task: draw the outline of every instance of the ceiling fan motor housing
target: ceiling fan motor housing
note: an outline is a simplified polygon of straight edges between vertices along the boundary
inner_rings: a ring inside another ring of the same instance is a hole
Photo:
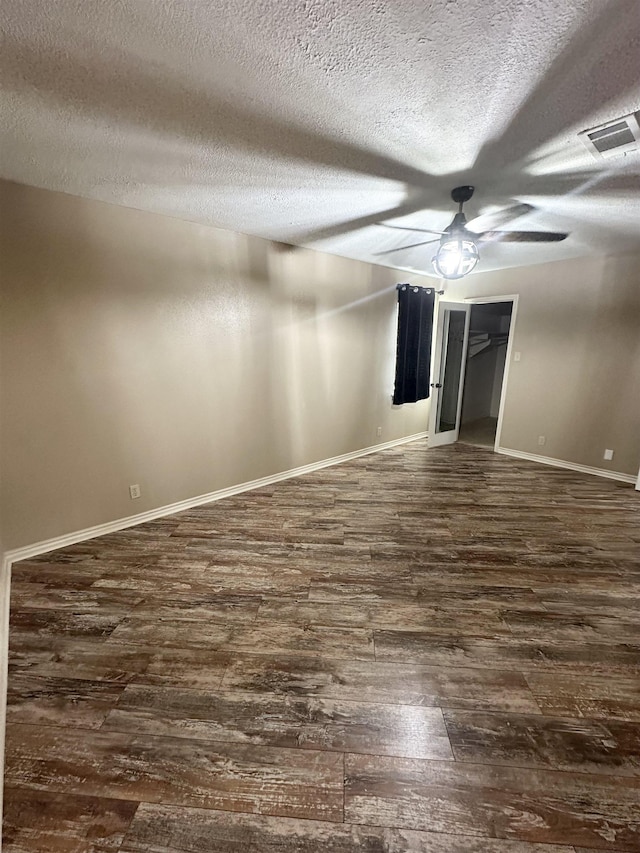
[[[443,241],[449,238],[451,234],[457,234],[460,232],[466,231],[466,225],[467,221],[464,213],[461,211],[456,213],[450,225],[446,228],[442,238]],[[472,239],[472,235],[469,233],[469,239]]]
[[[476,265],[479,259],[478,249],[474,241],[474,235],[466,229],[467,220],[462,208],[464,203],[472,197],[474,190],[473,186],[466,185],[452,189],[451,196],[453,201],[459,205],[459,210],[441,236],[440,247],[433,260],[435,270],[442,277],[448,279],[458,279],[468,274]]]
[[[470,185],[463,185],[453,189],[451,193],[451,197],[454,202],[461,205],[470,200],[474,193],[475,187]]]
[[[432,261],[438,275],[444,278],[462,278],[474,269],[479,260],[478,243],[497,242],[556,242],[564,240],[569,234],[562,232],[530,231],[472,230],[479,225],[477,217],[472,219],[470,230],[462,206],[473,197],[475,187],[470,185],[463,185],[454,188],[451,192],[451,198],[460,207],[450,223],[443,231],[389,225],[388,227],[440,235],[439,239],[423,241],[419,243],[383,251],[376,254],[384,254],[425,245],[434,242],[439,242],[439,248]],[[516,218],[535,210],[531,204],[520,203],[502,212],[502,216]]]

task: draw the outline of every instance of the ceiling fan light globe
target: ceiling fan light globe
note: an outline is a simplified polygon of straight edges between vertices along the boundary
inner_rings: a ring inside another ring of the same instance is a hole
[[[457,279],[465,276],[473,270],[479,259],[479,253],[476,245],[473,241],[465,239],[451,239],[442,242],[433,261],[434,268],[437,274],[446,279]]]

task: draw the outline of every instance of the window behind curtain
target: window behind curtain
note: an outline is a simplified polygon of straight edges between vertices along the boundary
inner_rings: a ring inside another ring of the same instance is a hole
[[[402,284],[397,286],[398,298],[398,330],[395,383],[393,401],[395,405],[412,402],[430,397],[430,365],[435,293],[433,289]]]

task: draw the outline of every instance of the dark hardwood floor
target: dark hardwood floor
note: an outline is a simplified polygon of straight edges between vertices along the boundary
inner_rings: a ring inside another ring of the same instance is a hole
[[[25,561],[13,567],[4,831],[5,853],[247,853],[405,853],[571,853],[640,851],[640,495],[629,485],[526,463],[463,444],[429,451],[420,441]]]

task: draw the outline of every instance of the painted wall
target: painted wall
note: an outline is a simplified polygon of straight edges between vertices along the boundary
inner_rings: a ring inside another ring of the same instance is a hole
[[[0,510],[5,548],[12,549],[428,429],[428,402],[392,408],[396,323],[396,282],[409,281],[433,286],[433,280],[311,251],[277,252],[266,240],[52,192],[5,183],[0,185],[2,199],[0,340],[2,441]],[[131,502],[127,486],[141,485],[142,498]]]
[[[501,441],[503,447],[636,476],[640,462],[640,253],[610,257],[592,257],[475,275],[446,285],[447,298],[460,298],[520,294],[514,333],[514,351],[522,353],[520,362],[511,362]],[[602,457],[606,448],[615,450],[613,461],[607,462]],[[544,448],[537,445],[538,435],[547,436]]]
[[[310,251],[277,253],[266,240],[47,191],[1,183],[0,288],[0,512],[5,548],[12,549],[424,430],[427,426],[429,402],[394,409],[391,404],[395,343],[395,284],[400,279],[433,286],[434,280]],[[567,261],[474,276],[446,285],[448,298],[520,293],[514,343],[523,358],[511,366],[501,445],[539,454],[538,434],[547,436],[543,455],[636,476],[640,462],[640,255]],[[128,484],[140,483],[142,499],[130,501]],[[605,447],[616,450],[612,463],[602,460]]]

